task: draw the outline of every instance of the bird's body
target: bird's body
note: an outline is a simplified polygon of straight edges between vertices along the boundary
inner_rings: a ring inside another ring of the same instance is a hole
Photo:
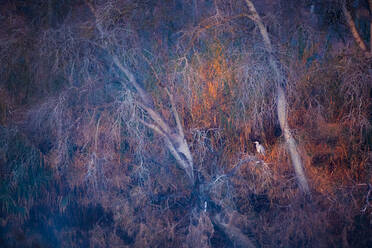
[[[256,151],[260,154],[265,155],[265,150],[263,146],[257,141],[254,142],[256,147]]]

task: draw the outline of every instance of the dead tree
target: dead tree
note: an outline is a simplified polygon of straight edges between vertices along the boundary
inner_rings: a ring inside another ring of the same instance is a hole
[[[366,42],[363,39],[358,30],[354,20],[351,13],[347,8],[345,1],[342,5],[342,10],[346,20],[346,22],[355,41],[358,46],[363,52],[367,52],[367,56],[368,54],[368,50]],[[356,12],[356,17],[359,18],[363,18],[369,21],[370,36],[369,53],[372,53],[372,0],[368,0],[369,10],[366,10],[366,8],[362,9],[357,9]]]
[[[141,99],[137,103],[137,105],[146,111],[153,122],[149,122],[143,119],[138,119],[142,124],[151,129],[161,136],[164,139],[166,146],[177,161],[180,167],[184,169],[192,184],[194,182],[193,161],[191,153],[187,142],[185,138],[184,131],[178,114],[173,96],[166,87],[164,88],[169,98],[171,105],[171,111],[176,123],[176,128],[172,128],[156,110],[154,109],[150,95],[141,87],[130,70],[121,63],[118,57],[114,55],[113,58],[114,63],[126,76],[129,82],[136,90]]]
[[[345,2],[342,7],[343,12],[346,19],[346,21],[350,29],[352,35],[355,41],[359,47],[362,51],[367,51],[367,47],[365,43],[359,33],[356,26],[351,14],[347,8]]]
[[[125,76],[130,85],[135,89],[138,96],[138,100],[135,104],[146,112],[150,118],[147,120],[139,118],[139,122],[151,129],[162,137],[167,148],[176,160],[178,165],[185,171],[191,182],[191,184],[194,184],[194,170],[193,159],[187,142],[185,138],[184,131],[176,107],[173,95],[171,93],[167,88],[163,87],[169,98],[171,105],[171,111],[177,127],[172,127],[165,119],[155,108],[151,96],[137,81],[134,75],[129,68],[129,67],[122,63],[117,55],[111,55],[111,58],[114,64]],[[104,37],[104,31],[97,15],[95,7],[87,0],[87,4],[93,13],[95,20],[96,27],[99,32],[101,37]],[[106,49],[105,44],[102,49]],[[107,54],[110,54],[107,48]]]
[[[102,48],[106,50],[106,54],[110,54],[111,61],[115,66],[125,77],[120,80],[131,86],[137,95],[136,106],[144,110],[147,114],[145,118],[137,117],[138,121],[162,137],[168,150],[176,160],[178,165],[185,171],[191,183],[193,190],[194,199],[193,204],[197,204],[201,199],[207,199],[211,205],[219,205],[208,197],[208,190],[200,190],[210,184],[207,182],[201,181],[194,174],[194,164],[192,155],[189,148],[179,114],[177,110],[173,94],[166,87],[162,86],[169,99],[170,105],[170,111],[174,119],[175,125],[164,118],[156,108],[152,97],[141,85],[137,80],[134,73],[130,69],[117,54],[112,54],[108,48],[107,49],[103,43]],[[235,225],[233,216],[225,209],[221,210],[226,218],[222,220],[219,213],[210,215],[207,211],[207,201],[205,200],[201,203],[204,205],[204,212],[201,207],[194,207],[190,209],[193,217],[199,224],[195,226],[190,225],[188,239],[189,244],[193,244],[196,240],[198,245],[202,244],[203,247],[209,247],[208,240],[213,233],[213,227],[217,226],[239,247],[255,247],[254,243]],[[87,1],[88,5],[95,17],[95,26],[98,31],[100,36],[105,37],[104,28],[98,20],[95,8],[91,3]],[[236,172],[244,162],[251,161],[251,158],[248,160],[241,161],[237,166],[233,166],[236,168],[225,176],[228,177]]]
[[[279,62],[275,58],[273,55],[273,50],[272,46],[266,27],[263,22],[260,16],[256,10],[254,4],[249,0],[245,0],[245,2],[248,7],[250,12],[247,16],[252,20],[253,20],[258,27],[261,35],[263,39],[264,45],[266,49],[270,66],[274,73],[274,80],[276,85],[277,105],[277,112],[280,125],[286,142],[287,148],[289,152],[296,175],[298,183],[303,192],[307,194],[309,193],[309,188],[307,180],[305,174],[301,158],[297,149],[297,145],[294,139],[288,124],[287,115],[287,102],[284,91],[284,86],[287,80],[280,68]]]

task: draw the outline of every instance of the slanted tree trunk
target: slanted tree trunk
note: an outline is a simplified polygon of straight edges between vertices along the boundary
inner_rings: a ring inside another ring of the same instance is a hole
[[[291,159],[296,175],[298,183],[303,192],[307,194],[309,193],[309,188],[307,180],[304,172],[303,165],[300,155],[299,155],[296,142],[292,135],[288,124],[287,117],[287,103],[283,87],[286,83],[287,80],[280,69],[278,62],[273,55],[273,51],[272,46],[267,30],[258,13],[255,8],[254,4],[249,0],[245,0],[250,12],[248,15],[249,18],[253,20],[258,27],[262,37],[266,49],[269,57],[269,63],[271,68],[274,72],[274,80],[276,84],[277,92],[277,112],[279,121],[286,143],[287,148],[290,154]]]
[[[126,76],[127,80],[122,80],[130,83],[135,89],[139,97],[139,101],[135,103],[141,108],[146,111],[150,118],[150,120],[138,119],[142,124],[151,129],[163,138],[166,146],[176,160],[178,165],[185,171],[189,178],[193,186],[194,182],[194,169],[193,160],[187,141],[186,141],[182,125],[178,114],[173,96],[166,87],[164,88],[169,98],[171,104],[171,108],[170,110],[176,123],[176,128],[170,126],[162,115],[158,113],[154,106],[152,98],[141,86],[137,81],[134,75],[129,68],[122,63],[118,56],[112,55],[112,61],[121,72]],[[91,2],[86,1],[87,5],[89,6],[95,17],[96,27],[102,37],[104,37],[104,29],[98,20],[95,8]]]
[[[348,9],[347,10],[346,4],[343,4],[342,8],[348,25],[352,34],[353,37],[359,47],[362,51],[367,51],[367,48],[365,43],[359,33],[357,29],[354,21],[352,18],[351,14]],[[371,0],[370,1],[371,3]]]
[[[194,169],[193,158],[186,140],[181,122],[173,96],[167,88],[163,87],[169,98],[170,104],[170,111],[175,121],[175,125],[172,126],[169,121],[165,119],[155,107],[152,96],[145,90],[137,80],[134,74],[118,55],[112,53],[111,58],[113,63],[126,77],[121,79],[131,85],[138,97],[135,103],[138,107],[142,109],[147,113],[149,118],[138,118],[138,121],[162,137],[167,148],[176,160],[178,165],[185,171],[198,198],[207,198],[207,193],[198,191],[200,182],[198,182],[197,178],[194,174]],[[202,247],[209,247],[209,240],[213,233],[212,219],[214,225],[218,225],[236,245],[236,247],[247,247],[254,248],[255,246],[245,234],[236,226],[230,215],[227,223],[220,220],[219,215],[210,218],[206,208],[203,213],[196,209],[193,213],[193,218],[199,224],[195,226],[190,225],[189,230],[189,234],[187,238],[189,244],[196,244]],[[95,17],[95,24],[100,36],[105,38],[105,33],[104,26],[100,23],[95,7],[89,0],[85,0]],[[243,162],[252,160],[252,157],[243,161],[233,168],[236,168],[226,176],[230,175],[237,171],[240,166]],[[109,50],[103,45],[103,49],[106,49],[107,54],[110,54]],[[210,202],[217,206],[211,199]],[[227,216],[229,214],[225,211]]]
[[[174,157],[179,165],[184,169],[192,184],[194,183],[193,160],[188,144],[185,138],[183,128],[178,114],[173,96],[166,87],[164,88],[170,100],[171,106],[171,111],[176,122],[176,129],[172,128],[164,119],[153,107],[152,100],[148,93],[139,85],[130,70],[121,63],[118,57],[114,55],[113,58],[114,64],[125,74],[128,79],[130,84],[135,88],[140,97],[141,101],[136,104],[145,110],[152,119],[152,124],[142,119],[139,119],[140,122],[157,133],[162,136],[168,149]]]

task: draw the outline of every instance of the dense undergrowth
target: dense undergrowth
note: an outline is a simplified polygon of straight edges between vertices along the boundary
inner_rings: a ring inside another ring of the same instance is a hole
[[[0,98],[0,243],[5,247],[239,247],[248,244],[257,247],[372,247],[371,159],[372,137],[371,85],[372,79],[372,58],[355,47],[335,1],[323,6],[324,12],[309,13],[307,0],[294,5],[291,1],[255,1],[271,36],[277,58],[287,79],[285,87],[288,103],[288,123],[296,140],[310,186],[310,194],[304,194],[298,186],[276,113],[275,86],[262,40],[253,22],[245,16],[247,9],[243,1],[69,1],[36,1],[1,4]],[[151,106],[173,127],[177,125],[169,98],[172,93],[193,158],[195,182],[190,182],[160,135],[147,125],[151,119],[130,80],[112,61],[114,54],[129,68],[152,100]],[[257,139],[266,147],[266,156],[256,154],[254,144]]]

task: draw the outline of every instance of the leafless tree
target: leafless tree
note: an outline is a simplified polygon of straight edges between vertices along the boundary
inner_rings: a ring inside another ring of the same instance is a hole
[[[136,247],[168,246],[173,247],[212,247],[220,239],[232,247],[276,246],[297,247],[305,242],[311,246],[353,246],[353,233],[360,223],[354,222],[355,216],[367,219],[371,210],[370,174],[366,177],[365,171],[370,169],[368,141],[371,126],[369,120],[370,63],[353,50],[341,45],[342,52],[324,51],[322,41],[327,39],[324,31],[318,33],[296,12],[297,20],[282,20],[281,13],[288,13],[287,6],[294,7],[293,1],[171,1],[167,1],[99,0],[81,1],[72,5],[71,12],[57,25],[51,25],[51,4],[56,2],[49,0],[44,5],[43,28],[36,28],[13,13],[1,16],[0,60],[4,65],[0,70],[0,164],[3,169],[1,188],[1,214],[15,209],[13,202],[24,204],[24,215],[17,211],[0,217],[0,225],[4,226],[17,215],[25,219],[37,207],[34,196],[25,197],[16,193],[31,164],[41,164],[39,157],[54,171],[51,180],[54,186],[47,189],[40,202],[57,211],[63,218],[90,204],[102,205],[104,213],[112,214],[107,223],[99,218],[85,234],[91,246]],[[62,246],[75,246],[79,228],[66,226],[56,236]],[[22,78],[13,76],[19,72],[35,89],[29,102],[21,103],[28,90],[15,91]],[[154,26],[170,21],[181,27],[159,28],[172,34],[156,34]],[[254,141],[259,136],[267,155],[254,156]],[[185,17],[166,12],[170,4],[178,4]],[[310,193],[304,166],[312,183],[312,202],[301,193]],[[54,215],[44,217],[53,225]],[[35,177],[31,174],[32,189],[36,186]],[[328,228],[338,229],[330,236]],[[304,12],[305,1],[299,1]]]
[[[288,150],[289,150],[293,166],[294,167],[299,185],[303,191],[307,194],[309,193],[309,188],[307,180],[305,174],[303,165],[297,147],[296,142],[294,139],[287,121],[287,102],[284,91],[284,87],[287,81],[285,77],[281,71],[280,66],[273,55],[275,51],[273,50],[269,36],[266,28],[261,18],[255,8],[254,4],[250,0],[245,0],[250,12],[248,17],[252,19],[258,27],[262,36],[263,40],[269,59],[271,69],[274,71],[274,81],[276,85],[277,95],[277,111],[279,122],[285,138]]]
[[[177,126],[173,128],[161,115],[154,107],[151,97],[136,80],[135,77],[128,67],[121,62],[118,56],[114,54],[112,55],[112,59],[117,68],[122,71],[127,78],[128,82],[134,87],[139,96],[139,101],[134,103],[145,111],[149,115],[149,120],[139,119],[142,124],[154,131],[164,139],[166,146],[177,161],[180,167],[184,169],[192,184],[194,181],[194,167],[193,160],[187,141],[186,141],[184,132],[179,115],[177,111],[173,95],[171,93],[165,86],[164,89],[168,96],[171,104],[171,111]],[[105,36],[98,14],[94,6],[89,2],[87,2],[96,19],[96,26],[102,37]]]

